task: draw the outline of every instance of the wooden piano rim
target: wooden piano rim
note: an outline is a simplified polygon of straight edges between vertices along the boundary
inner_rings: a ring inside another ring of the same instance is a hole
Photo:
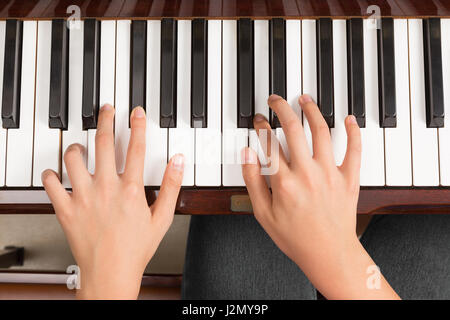
[[[361,214],[450,214],[450,187],[361,187],[357,211]],[[197,215],[234,214],[252,214],[248,211],[232,210],[232,203],[237,196],[240,202],[249,203],[247,192],[245,188],[227,187],[183,187],[180,193],[176,209],[176,214]],[[0,203],[0,214],[54,214],[53,206],[49,203]],[[147,198],[149,203],[154,203],[156,187],[146,187]],[[43,190],[43,188],[0,188],[0,192],[10,190]]]
[[[357,15],[351,16],[333,16],[327,15],[329,16],[245,16],[225,17],[221,16],[213,17],[209,16],[187,17],[172,16],[156,17],[86,17],[82,17],[81,20],[93,19],[102,20],[112,20],[116,21],[121,20],[160,20],[164,18],[172,18],[176,20],[191,20],[195,19],[218,20],[237,20],[243,18],[249,18],[253,20],[269,20],[275,18],[282,18],[286,20],[306,20],[324,18],[329,18],[335,20],[347,20],[353,18],[360,18],[367,19],[371,17],[367,16],[361,16]],[[450,19],[450,15],[417,15],[413,16],[403,15],[383,15],[382,18],[407,19],[423,19],[437,17],[443,19]],[[35,17],[37,18],[29,17],[1,17],[0,21],[4,21],[13,19],[17,19],[25,21],[42,21],[58,19],[67,19],[67,16],[62,16],[58,17]]]
[[[49,19],[64,18],[70,15],[66,13],[68,7],[75,4],[79,7],[81,16],[90,18],[117,17],[123,19],[141,19],[168,17],[189,19],[194,17],[203,18],[227,18],[234,19],[243,17],[262,18],[275,17],[298,18],[307,18],[330,17],[335,18],[346,17],[358,17],[367,16],[366,11],[369,4],[378,5],[381,15],[385,17],[426,17],[437,16],[444,17],[450,15],[450,0],[441,0],[437,3],[432,1],[414,0],[373,0],[369,2],[358,0],[346,0],[344,5],[340,0],[286,0],[282,1],[228,0],[200,0],[192,1],[166,0],[162,1],[140,0],[131,1],[117,0],[27,0],[27,2],[14,0],[4,0],[0,5],[0,18]]]

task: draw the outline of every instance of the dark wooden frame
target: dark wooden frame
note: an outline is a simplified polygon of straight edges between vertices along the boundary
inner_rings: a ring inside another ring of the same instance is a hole
[[[0,18],[14,18],[35,19],[64,18],[68,16],[66,12],[68,6],[73,5],[79,6],[82,18],[155,18],[168,17],[183,18],[206,17],[211,18],[218,17],[225,18],[248,17],[283,17],[287,18],[328,17],[356,17],[367,16],[366,9],[369,4],[379,5],[382,16],[405,17],[416,17],[433,16],[450,17],[450,0],[360,0],[138,0],[134,1],[118,0],[2,0],[0,4]]]

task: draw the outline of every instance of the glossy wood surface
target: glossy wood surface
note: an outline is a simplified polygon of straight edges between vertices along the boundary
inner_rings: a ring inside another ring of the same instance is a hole
[[[375,5],[379,7],[382,16],[407,17],[441,16],[450,17],[450,0],[1,0],[0,5],[0,18],[48,19],[68,17],[67,8],[72,5],[79,6],[82,18],[92,17],[103,18],[150,18],[173,17],[185,18],[194,17],[221,17],[225,18],[248,17],[273,17],[300,18],[329,16],[334,17],[343,17],[368,16],[367,9],[368,5]]]
[[[377,189],[361,189],[358,205],[358,214],[402,214],[406,213],[439,214],[450,214],[450,189],[431,188],[427,189],[384,189],[381,188]],[[248,214],[249,212],[232,210],[232,197],[237,196],[247,196],[247,192],[245,188],[205,188],[193,189],[181,189],[176,209],[176,214],[197,214],[201,215],[216,214]],[[54,214],[51,204],[0,204],[0,214]],[[147,198],[150,205],[155,199],[155,193],[152,189],[147,189]]]

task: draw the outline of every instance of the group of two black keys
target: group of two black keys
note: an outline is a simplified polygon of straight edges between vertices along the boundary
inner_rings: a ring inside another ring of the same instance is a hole
[[[69,32],[65,19],[52,20],[49,124],[50,128],[68,129]],[[440,18],[431,18],[423,21],[427,127],[443,127],[444,123]],[[2,118],[3,128],[19,128],[22,39],[22,20],[7,20],[6,25]],[[237,124],[239,128],[251,128],[254,114],[254,31],[252,20],[245,18],[237,21],[237,106]],[[87,18],[84,22],[84,48],[82,117],[84,130],[96,128],[99,103],[101,21]],[[166,18],[161,21],[161,64],[160,125],[163,129],[176,127],[177,117],[177,20]],[[378,33],[379,120],[382,127],[396,127],[396,103],[395,80],[394,23],[392,18],[383,18]],[[192,22],[191,88],[191,127],[207,127],[207,20],[195,18]],[[365,118],[363,18],[347,19],[348,101],[348,112],[355,116],[360,127],[365,127]],[[333,40],[332,19],[320,18],[316,26],[317,54],[318,104],[322,114],[330,128],[334,127]],[[131,22],[130,93],[130,113],[135,106],[146,107],[146,70],[147,24],[144,19]],[[269,21],[269,91],[286,99],[286,25],[284,19],[274,18]],[[269,120],[273,128],[281,126],[275,114],[271,113]]]

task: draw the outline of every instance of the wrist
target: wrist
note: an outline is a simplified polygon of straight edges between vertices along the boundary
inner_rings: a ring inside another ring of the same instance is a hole
[[[96,299],[137,299],[141,284],[143,272],[136,272],[128,270],[120,270],[115,268],[111,268],[90,270],[83,272],[83,268],[81,268],[80,273],[81,277],[80,282],[80,289],[78,289],[76,294],[78,299],[87,299],[91,300]]]
[[[394,299],[398,297],[389,285],[380,272],[374,275],[376,265],[362,245],[356,236],[316,256],[317,260],[312,262],[309,267],[304,272],[316,288],[328,299]],[[379,286],[374,287],[369,285],[369,278],[373,276],[378,277]],[[315,268],[310,268],[312,264]]]

